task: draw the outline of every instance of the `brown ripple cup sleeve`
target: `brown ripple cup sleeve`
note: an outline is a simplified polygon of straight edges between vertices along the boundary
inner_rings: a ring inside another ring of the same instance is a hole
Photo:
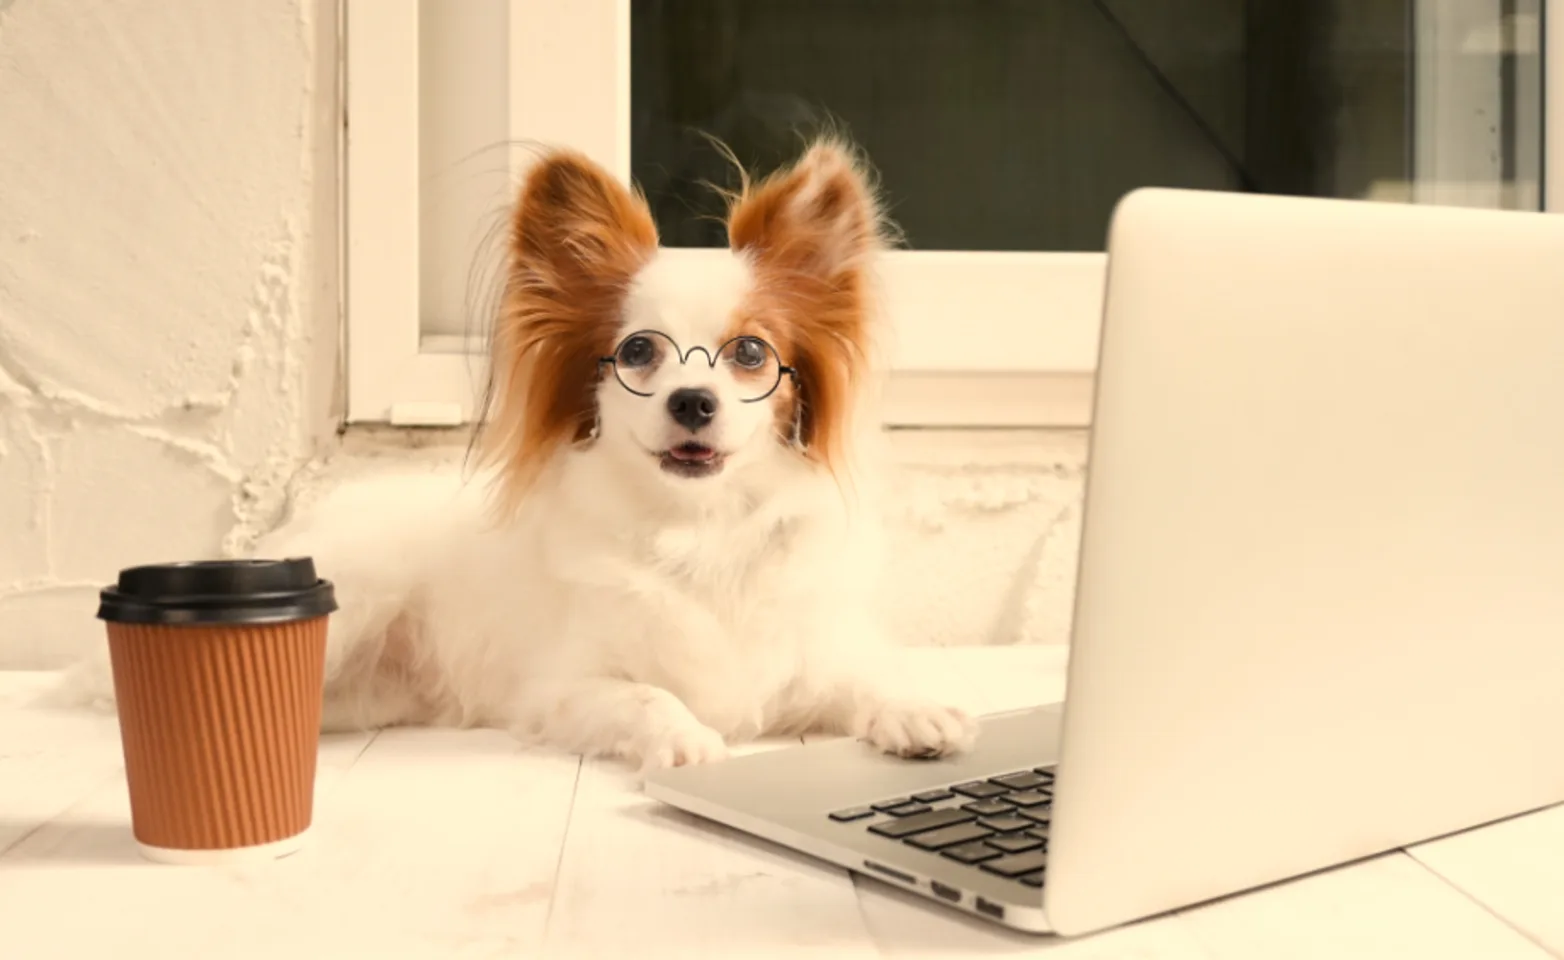
[[[153,861],[184,864],[222,864],[270,860],[299,850],[311,826],[321,718],[327,622],[337,608],[332,584],[318,577],[311,558],[277,560],[210,561],[139,566],[121,571],[116,584],[101,591],[97,616],[106,623],[131,811],[131,828],[141,853]]]

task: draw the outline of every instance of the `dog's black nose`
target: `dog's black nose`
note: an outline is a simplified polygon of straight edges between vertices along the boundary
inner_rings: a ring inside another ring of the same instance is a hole
[[[680,388],[670,395],[668,401],[668,411],[674,421],[692,432],[696,431],[710,423],[716,413],[718,406],[718,399],[711,390],[703,388]]]

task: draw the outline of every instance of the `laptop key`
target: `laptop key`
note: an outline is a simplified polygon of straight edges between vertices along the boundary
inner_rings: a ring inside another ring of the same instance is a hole
[[[1050,767],[1038,767],[1033,768],[1033,772],[1052,781],[1055,777],[1054,769]]]
[[[968,864],[975,864],[1001,857],[1001,852],[979,841],[945,849],[939,852],[944,856]]]
[[[1047,842],[1049,838],[1048,829],[1047,825],[1040,825],[1026,831],[1025,835],[1042,841]]]
[[[915,835],[904,841],[910,845],[921,849],[933,851],[985,838],[992,835],[991,831],[975,823],[968,822]]]
[[[1038,871],[1033,873],[1027,874],[1019,878],[1020,882],[1026,885],[1041,888],[1044,884],[1044,875],[1043,871]]]
[[[914,802],[909,803],[894,807],[880,811],[896,817],[904,817],[927,812],[931,810],[930,806],[926,804]]]
[[[1046,864],[1047,854],[1042,851],[1028,851],[982,862],[982,869],[1005,877],[1014,878],[1041,870]]]
[[[912,799],[919,802],[929,804],[941,802],[952,798],[955,795],[950,791],[946,789],[938,789],[916,793],[912,795]]]
[[[875,813],[873,808],[865,806],[836,811],[829,814],[830,819],[840,822],[848,822],[862,819],[871,816]]]
[[[893,839],[901,839],[920,833],[977,819],[974,814],[957,808],[944,808],[871,825],[867,828],[872,833]]]
[[[885,812],[893,808],[905,805],[911,802],[913,798],[909,797],[901,797],[878,802],[871,804],[872,809],[876,811]]]
[[[1032,771],[1022,771],[1016,773],[990,778],[990,782],[997,784],[1011,790],[1030,790],[1049,783],[1048,779]]]
[[[1037,806],[1051,803],[1052,796],[1038,790],[1029,790],[1010,793],[1000,798],[1004,803],[1021,807]]]
[[[1007,788],[986,781],[975,781],[954,786],[950,788],[956,793],[978,800],[991,798],[1008,792]]]
[[[962,809],[969,811],[979,816],[993,816],[1012,813],[1014,808],[1002,800],[996,799],[989,799],[970,802],[963,805]]]
[[[1007,834],[999,836],[991,836],[985,842],[989,845],[1007,853],[1019,853],[1046,847],[1046,841],[1026,833],[1020,834]]]
[[[1040,824],[1046,825],[1051,822],[1051,805],[1021,808],[1017,811],[1020,816]]]
[[[1022,831],[1034,825],[1032,821],[1019,816],[1007,815],[980,819],[979,823],[991,830],[1000,833],[1006,833]]]

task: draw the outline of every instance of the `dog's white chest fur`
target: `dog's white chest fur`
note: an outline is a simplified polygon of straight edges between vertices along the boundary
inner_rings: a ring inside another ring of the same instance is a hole
[[[651,560],[658,566],[674,570],[697,571],[710,566],[714,559],[712,545],[702,539],[700,531],[694,524],[679,524],[655,532],[649,538],[648,543]]]
[[[675,522],[646,532],[630,549],[635,558],[615,591],[617,607],[615,634],[604,643],[608,669],[629,680],[665,688],[680,697],[700,721],[732,738],[755,737],[774,720],[812,643],[797,611],[820,602],[811,586],[817,579],[801,576],[810,559],[799,550],[798,521],[768,522],[750,518],[749,522],[704,521]]]

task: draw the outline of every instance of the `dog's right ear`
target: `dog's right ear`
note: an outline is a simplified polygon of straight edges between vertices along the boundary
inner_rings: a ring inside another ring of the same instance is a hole
[[[594,162],[574,151],[554,151],[546,156],[526,174],[512,218],[504,292],[493,330],[486,420],[477,439],[481,463],[497,470],[496,509],[508,516],[560,447],[587,439],[597,416],[595,393],[600,358],[612,351],[626,291],[632,278],[654,253],[659,239],[647,204]]]

